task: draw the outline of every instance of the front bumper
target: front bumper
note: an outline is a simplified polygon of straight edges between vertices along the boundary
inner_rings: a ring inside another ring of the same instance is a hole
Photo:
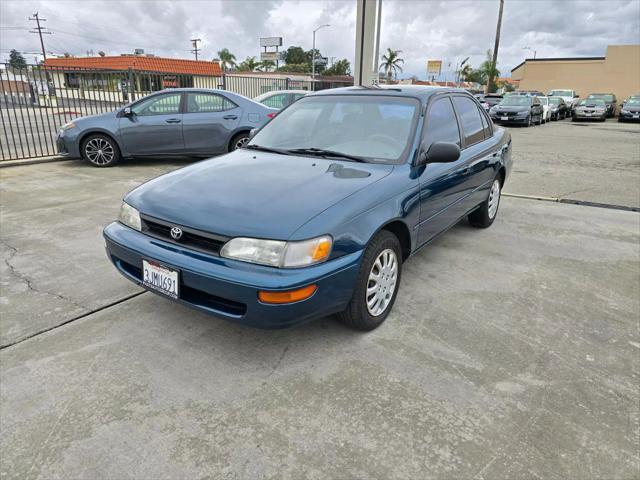
[[[573,118],[577,119],[578,120],[601,120],[606,119],[608,115],[606,111],[599,113],[592,113],[589,115],[583,112],[582,112],[575,110],[573,113]]]
[[[345,309],[353,293],[362,255],[360,251],[314,266],[297,269],[278,269],[207,255],[156,239],[114,221],[104,229],[107,254],[120,273],[131,281],[141,286],[141,273],[142,259],[156,260],[162,264],[179,271],[180,295],[179,302],[221,318],[260,328],[283,328],[339,312]],[[317,285],[317,290],[310,298],[296,303],[277,305],[264,304],[258,300],[258,290],[279,291],[297,289],[311,284]]]
[[[56,148],[59,155],[71,158],[81,158],[80,150],[78,142],[78,135],[67,131],[62,134],[58,131],[56,138]]]
[[[503,120],[501,115],[492,115],[491,118],[494,123],[503,124],[509,123],[520,124],[527,124],[529,116],[528,115],[523,117],[515,116],[507,116],[507,120]]]
[[[624,113],[620,112],[619,117],[620,120],[627,121],[633,121],[640,122],[640,112],[634,112]]]

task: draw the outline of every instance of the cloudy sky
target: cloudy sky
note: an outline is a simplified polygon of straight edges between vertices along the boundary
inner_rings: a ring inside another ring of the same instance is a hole
[[[189,38],[202,38],[202,59],[213,59],[220,48],[229,48],[239,60],[260,54],[258,39],[262,36],[283,36],[285,46],[297,45],[311,49],[313,27],[327,23],[332,26],[317,33],[317,45],[324,56],[346,58],[353,63],[355,42],[355,0],[209,0],[191,1],[111,0],[55,1],[1,0],[0,5],[0,59],[5,60],[11,48],[24,52],[36,52],[40,50],[38,36],[27,32],[34,24],[27,19],[36,10],[48,21],[43,24],[54,33],[45,37],[46,49],[57,54],[68,52],[78,56],[102,50],[111,55],[132,52],[135,47],[160,56],[191,58]],[[640,0],[506,0],[505,4],[498,67],[504,75],[532,53],[522,47],[536,49],[538,57],[604,56],[606,45],[640,43]],[[425,64],[428,59],[443,59],[443,70],[453,70],[457,62],[470,55],[472,66],[478,66],[487,50],[493,47],[499,0],[383,0],[381,50],[389,47],[401,50],[406,63],[404,76],[426,77]],[[26,54],[28,60],[33,61],[33,54]]]

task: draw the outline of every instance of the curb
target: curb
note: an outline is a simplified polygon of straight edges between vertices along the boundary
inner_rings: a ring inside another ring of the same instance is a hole
[[[26,159],[14,160],[0,161],[0,168],[4,168],[11,167],[45,163],[74,160],[69,158],[61,156],[49,156],[47,157],[41,157]]]
[[[547,197],[531,195],[525,195],[506,193],[502,193],[502,196],[508,197],[552,202],[557,203],[569,204],[592,207],[636,212],[640,212],[640,207],[636,207],[588,201],[570,199],[566,198]]]

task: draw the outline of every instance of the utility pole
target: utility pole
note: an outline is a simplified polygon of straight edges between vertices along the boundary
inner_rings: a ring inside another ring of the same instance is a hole
[[[40,13],[36,12],[28,19],[31,21],[36,21],[36,26],[35,30],[30,30],[30,33],[38,33],[41,45],[43,58],[46,60],[46,53],[42,35],[45,34],[53,34],[44,27],[40,27],[40,21],[46,21],[46,19],[38,17]]]
[[[328,24],[324,24],[313,30],[312,56],[312,91],[315,91],[315,73],[316,51],[315,46],[316,32],[319,30],[325,27],[330,27],[330,25]]]
[[[498,19],[496,32],[495,43],[493,52],[492,65],[492,69],[489,76],[487,84],[487,93],[491,93],[493,89],[494,80],[494,76],[493,74],[496,68],[499,45],[500,39],[501,25],[503,12],[504,0],[500,0]]]
[[[200,38],[191,39],[191,40],[193,48],[190,52],[195,54],[195,59],[197,62],[198,58],[198,53],[201,49],[198,48],[198,42],[202,42]]]

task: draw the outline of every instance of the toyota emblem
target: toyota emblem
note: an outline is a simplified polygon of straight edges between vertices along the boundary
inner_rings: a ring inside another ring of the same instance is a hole
[[[178,227],[172,227],[170,233],[171,237],[176,240],[178,240],[182,237],[183,233],[183,231]]]

